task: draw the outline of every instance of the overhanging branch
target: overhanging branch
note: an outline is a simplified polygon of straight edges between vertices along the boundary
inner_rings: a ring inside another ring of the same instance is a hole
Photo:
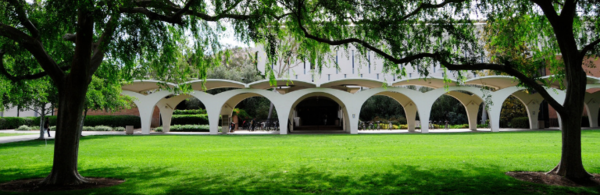
[[[49,74],[45,73],[47,72],[42,72],[34,74],[28,75],[18,76],[14,76],[10,74],[4,65],[3,61],[2,60],[5,54],[6,54],[4,51],[0,50],[0,73],[13,82],[17,82],[23,80],[32,80],[41,78]],[[65,66],[61,67],[61,70],[65,71],[70,69],[70,66]]]
[[[585,56],[587,52],[591,50],[597,45],[600,43],[600,39],[598,39],[594,41],[584,47],[581,52],[581,55]]]
[[[296,17],[298,21],[299,26],[304,33],[305,37],[322,43],[326,43],[330,45],[342,45],[352,43],[357,43],[369,49],[395,64],[402,64],[425,58],[430,58],[438,61],[447,68],[451,70],[495,70],[504,72],[516,77],[529,86],[539,92],[542,97],[544,97],[551,106],[560,113],[563,113],[564,107],[553,98],[550,95],[543,86],[539,84],[533,79],[514,69],[509,66],[498,64],[479,63],[465,64],[453,64],[443,59],[443,56],[439,53],[421,53],[401,58],[397,58],[383,51],[363,40],[356,38],[351,38],[339,40],[332,40],[316,36],[309,33],[306,28],[302,25],[302,21],[299,13],[296,13]]]
[[[26,28],[27,28],[31,35],[34,39],[39,40],[39,31],[27,17],[25,10],[22,3],[15,0],[9,0],[8,2],[15,7],[15,12],[17,13],[17,17],[21,24]]]

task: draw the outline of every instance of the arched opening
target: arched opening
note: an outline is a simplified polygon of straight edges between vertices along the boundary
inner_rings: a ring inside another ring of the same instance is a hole
[[[513,95],[511,95],[502,103],[502,107],[500,115],[500,119],[499,123],[501,128],[530,128],[529,124],[529,120],[526,107],[523,102]]]
[[[332,133],[349,131],[349,118],[344,104],[337,98],[331,94],[318,92],[305,95],[297,100],[292,106],[290,113],[291,124],[290,132],[293,133],[322,132]]]
[[[270,100],[264,97],[260,96],[253,96],[255,97],[250,97],[243,100],[238,103],[233,110],[231,119],[235,126],[233,131],[240,130],[254,131],[255,130],[279,130],[277,111],[275,107]]]
[[[466,129],[470,128],[469,123],[469,116],[465,107],[463,103],[457,98],[450,95],[442,95],[436,99],[433,104],[431,109],[429,121],[429,129]],[[480,103],[477,102],[475,112],[479,109]],[[459,92],[452,92],[458,95],[465,93]],[[467,100],[467,105],[472,103]],[[475,117],[478,115],[475,113]]]
[[[252,131],[278,131],[280,128],[280,122],[278,116],[276,107],[270,100],[270,99],[260,94],[254,93],[243,93],[234,96],[227,101],[225,103],[221,108],[220,115],[220,120],[221,132]]]
[[[416,108],[413,110],[408,110],[410,117],[407,117],[407,112],[403,106],[403,104],[410,104],[410,106],[415,106],[409,98],[400,93],[388,92],[384,92],[372,96],[364,102],[361,108],[358,128],[361,130],[372,130],[379,129],[394,130],[409,129],[408,123],[413,122],[414,123],[416,112]],[[408,119],[412,117],[412,121]]]
[[[158,132],[165,132],[166,125],[169,125],[168,132],[209,132],[209,121],[205,106],[200,100],[193,96],[184,95],[186,96],[179,95],[181,96],[170,96],[166,97],[166,102],[158,102],[165,108],[161,108],[161,122],[160,127],[153,129]],[[171,115],[170,120],[166,118],[169,114]],[[171,111],[170,108],[174,108]]]
[[[296,117],[298,117],[298,126],[294,130],[342,130],[341,121],[341,117],[340,113],[341,107],[338,103],[328,97],[318,96],[310,97],[303,100],[296,105],[295,109],[296,113]]]

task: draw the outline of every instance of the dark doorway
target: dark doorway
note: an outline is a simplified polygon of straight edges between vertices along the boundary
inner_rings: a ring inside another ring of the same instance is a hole
[[[338,115],[340,108],[337,102],[329,98],[320,96],[310,97],[305,99],[296,106],[297,115],[300,119],[300,123],[299,126],[294,128],[294,130],[342,130],[342,118]]]

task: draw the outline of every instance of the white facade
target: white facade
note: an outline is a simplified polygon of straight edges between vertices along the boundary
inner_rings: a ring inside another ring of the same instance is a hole
[[[377,56],[374,52],[370,51],[366,57],[359,53],[354,46],[349,45],[347,49],[334,51],[327,56],[325,64],[320,75],[316,69],[311,69],[311,62],[306,62],[296,61],[291,69],[287,71],[283,71],[282,76],[277,79],[288,79],[299,80],[308,82],[321,83],[348,78],[367,78],[387,82],[393,82],[402,79],[416,79],[420,77],[419,72],[411,66],[403,66],[406,70],[406,76],[399,78],[391,73],[385,73],[383,70],[383,59]],[[258,68],[264,75],[265,71],[265,65],[267,61],[267,55],[261,45],[251,49],[251,53],[258,52]],[[438,64],[428,67],[429,77],[434,77],[443,78],[443,68]],[[280,64],[272,64],[273,70],[279,70]],[[468,73],[467,78],[474,77],[473,73]],[[457,78],[448,71],[450,75],[447,76],[450,78]],[[336,60],[340,69],[335,68]]]
[[[189,94],[174,94],[164,90],[149,94],[145,94],[140,92],[159,88],[156,81],[138,81],[123,87],[123,94],[138,98],[135,102],[139,110],[142,124],[142,134],[149,134],[151,117],[155,104],[160,109],[164,131],[169,132],[171,116],[176,105],[185,99],[192,96],[197,98],[206,106],[211,134],[218,134],[219,116],[228,117],[239,102],[250,97],[261,96],[270,100],[276,108],[280,126],[279,134],[287,134],[294,131],[293,126],[289,125],[288,121],[293,121],[295,108],[298,103],[307,98],[316,96],[327,97],[335,101],[341,108],[343,131],[352,134],[358,134],[359,116],[362,105],[369,98],[375,95],[384,95],[392,98],[402,105],[406,114],[408,125],[408,131],[419,131],[423,133],[428,133],[429,117],[433,103],[442,95],[449,95],[459,100],[466,110],[471,130],[477,130],[476,123],[476,118],[479,106],[483,101],[482,97],[490,95],[493,103],[488,109],[492,133],[500,131],[499,124],[502,102],[511,95],[515,96],[526,106],[528,116],[530,120],[530,129],[538,129],[538,121],[539,105],[544,99],[538,94],[523,93],[524,89],[517,87],[512,77],[502,76],[488,76],[467,80],[464,84],[475,85],[483,85],[497,89],[493,91],[483,90],[479,87],[473,86],[458,86],[454,84],[446,84],[441,78],[415,79],[406,79],[387,83],[392,87],[382,88],[384,82],[373,79],[361,78],[347,78],[329,82],[316,83],[298,80],[277,79],[278,93],[266,90],[276,86],[270,86],[268,80],[246,84],[233,81],[214,79],[208,79],[204,84],[208,89],[221,88],[239,88],[213,95],[201,91],[202,81],[189,81],[194,91]],[[589,122],[591,127],[598,127],[598,109],[600,105],[600,92],[586,95],[585,105],[588,109]],[[566,92],[553,88],[547,88],[548,92],[557,102],[564,102]],[[436,90],[425,92],[398,87],[404,85],[415,85],[431,87]],[[588,88],[600,88],[600,79],[593,77],[588,77]],[[370,89],[358,91],[354,86],[366,87]],[[418,112],[421,123],[419,125],[415,119]],[[416,130],[415,126],[420,126],[421,130]]]

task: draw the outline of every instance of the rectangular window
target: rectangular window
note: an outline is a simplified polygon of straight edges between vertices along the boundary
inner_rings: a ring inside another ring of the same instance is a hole
[[[412,78],[412,73],[409,73],[409,78]]]
[[[352,74],[354,74],[354,66],[355,68],[354,63],[354,50],[352,50]]]
[[[328,82],[330,79],[330,74],[328,74]]]
[[[314,75],[311,75],[311,79],[313,83],[314,81]]]
[[[378,81],[379,79],[379,74],[376,74],[377,78]]]
[[[304,67],[304,74],[306,74],[306,62],[304,59],[303,63]]]
[[[346,74],[344,74],[344,78],[346,78]]]
[[[295,77],[296,81],[298,79],[298,75],[296,73]]]
[[[360,74],[361,79],[363,76],[363,74]]]
[[[396,75],[394,73],[393,77],[393,81],[397,80],[396,79]]]

